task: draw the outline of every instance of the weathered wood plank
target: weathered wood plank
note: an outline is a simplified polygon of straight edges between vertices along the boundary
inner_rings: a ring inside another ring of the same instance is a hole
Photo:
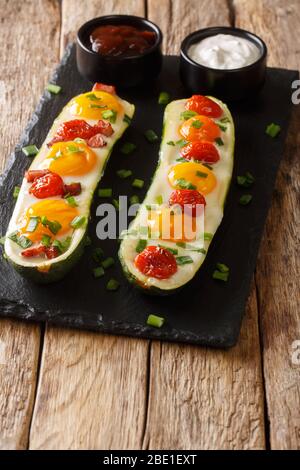
[[[47,328],[45,338],[40,381],[30,437],[30,449],[61,449],[66,448],[113,449],[140,448],[142,444],[145,418],[148,351],[149,342],[82,332],[72,332],[61,329]],[[144,0],[127,2],[119,1],[94,0],[87,3],[76,0],[62,0],[62,36],[64,45],[73,38],[77,28],[87,19],[104,14],[126,12],[144,16]]]
[[[299,134],[300,110],[298,105],[294,114],[284,157],[277,180],[276,188],[261,247],[256,273],[256,281],[259,298],[259,306],[263,346],[263,357],[267,404],[270,429],[270,443],[272,449],[300,449],[300,366],[292,363],[292,342],[300,339],[299,264],[299,244],[300,223],[299,210],[300,138]],[[300,27],[300,18],[299,1],[269,0],[251,1],[235,0],[237,25],[252,30],[265,39],[269,49],[269,65],[300,69],[300,56],[298,32]]]
[[[18,141],[19,136],[35,106],[39,96],[47,80],[48,75],[58,57],[59,33],[59,8],[56,0],[34,1],[0,0],[0,11],[1,37],[3,46],[0,50],[1,67],[0,72],[0,103],[2,112],[0,116],[0,140],[1,144],[0,171],[4,168],[6,158]],[[36,382],[37,368],[40,340],[40,328],[36,326],[8,320],[0,320],[0,449],[23,449],[27,446]]]

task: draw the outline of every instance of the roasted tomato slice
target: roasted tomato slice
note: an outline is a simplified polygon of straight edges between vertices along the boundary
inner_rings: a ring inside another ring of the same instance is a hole
[[[216,147],[210,142],[203,142],[195,141],[191,142],[183,147],[182,148],[180,153],[181,157],[187,160],[195,160],[210,163],[215,163],[219,161],[220,157],[219,153]]]
[[[43,169],[45,170],[29,170],[25,172],[25,177],[29,183],[33,182],[34,180],[43,176],[49,173],[49,170],[47,169]]]
[[[74,140],[76,138],[81,138],[87,140],[100,133],[106,136],[110,136],[114,132],[112,127],[110,123],[99,119],[98,123],[93,126],[89,125],[85,120],[79,119],[69,121],[65,122],[60,125],[53,139],[48,143],[48,147],[52,146],[54,143]]]
[[[177,270],[177,265],[175,257],[167,250],[163,248],[156,246],[147,246],[141,253],[137,255],[134,262],[137,269],[142,273],[147,276],[152,277],[159,279],[166,279],[172,276]]]
[[[81,187],[81,183],[77,182],[79,183],[72,183],[64,186],[65,190],[65,196],[76,196],[80,194],[82,189]]]
[[[87,143],[89,147],[94,148],[101,148],[107,145],[107,144],[103,138],[100,133],[99,133],[88,139]]]
[[[202,115],[214,118],[218,118],[222,116],[223,112],[222,108],[216,103],[212,100],[205,96],[199,95],[193,95],[186,103],[185,108],[188,110],[194,111],[201,115]]]
[[[92,89],[92,91],[104,91],[111,94],[116,94],[116,88],[113,86],[100,83],[95,83]]]
[[[29,190],[29,193],[34,195],[37,199],[42,199],[55,196],[61,196],[65,194],[65,189],[63,181],[61,177],[55,173],[49,172],[45,175],[35,179]]]
[[[52,246],[48,248],[47,247],[45,253],[47,258],[49,259],[53,259],[59,256],[60,253],[57,247],[53,246]]]
[[[40,246],[29,248],[21,252],[22,257],[27,257],[29,258],[44,255],[47,257],[45,258],[51,259],[56,258],[60,253],[57,247],[51,246],[53,247],[46,247],[42,245],[38,245]]]
[[[182,209],[186,213],[195,217],[201,214],[204,206],[205,208],[206,202],[205,197],[196,190],[183,190],[179,189],[173,191],[170,196],[169,201],[169,205],[171,206],[175,205],[179,205]]]

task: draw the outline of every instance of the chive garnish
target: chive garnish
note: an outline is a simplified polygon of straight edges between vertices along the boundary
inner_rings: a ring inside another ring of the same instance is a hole
[[[29,145],[22,148],[22,152],[28,157],[31,157],[36,156],[39,151],[36,145]]]
[[[116,122],[117,112],[113,110],[106,110],[102,112],[102,118],[108,120],[112,123],[114,123]]]
[[[162,195],[158,195],[155,200],[157,201],[155,202],[159,205],[163,204],[163,197]]]
[[[93,101],[98,101],[102,99],[98,97],[94,94],[96,93],[90,93],[86,95],[87,98]]]
[[[191,126],[197,129],[199,129],[203,126],[203,122],[200,121],[200,120],[196,120],[192,122]]]
[[[96,247],[93,251],[92,256],[94,261],[98,263],[102,260],[104,256],[104,252],[102,248],[98,247]]]
[[[61,90],[61,87],[59,85],[51,84],[53,83],[48,83],[46,87],[46,90],[53,94],[59,94]]]
[[[105,269],[106,269],[114,265],[115,262],[114,259],[115,258],[109,257],[107,258],[101,262],[101,266]]]
[[[144,181],[141,179],[137,179],[137,178],[132,182],[132,186],[139,189],[142,189],[144,185]]]
[[[159,95],[158,102],[159,104],[166,105],[169,103],[170,99],[170,94],[167,92],[162,91]]]
[[[71,237],[68,237],[62,241],[58,240],[54,240],[52,244],[52,246],[56,247],[61,253],[63,253],[69,249],[72,239]]]
[[[72,221],[71,224],[70,224],[72,228],[77,229],[84,226],[86,223],[86,217],[82,215],[78,215],[80,216],[76,216]]]
[[[230,123],[230,119],[227,117],[223,117],[225,118],[220,119],[220,122],[225,123]]]
[[[229,272],[220,272],[219,270],[215,270],[212,275],[213,279],[220,280],[226,282],[228,281],[229,276]]]
[[[136,149],[136,145],[132,143],[128,142],[125,142],[122,146],[120,150],[123,154],[127,155],[131,153]]]
[[[112,279],[109,280],[106,286],[106,289],[110,291],[116,291],[119,287],[120,285],[118,281],[112,278]]]
[[[156,133],[151,129],[147,130],[146,129],[144,136],[145,134],[146,139],[151,143],[153,143],[159,140],[159,139]]]
[[[130,125],[132,120],[126,113],[123,118],[123,121],[129,125]]]
[[[62,226],[61,225],[58,221],[49,221],[46,216],[41,216],[40,220],[41,220],[42,225],[43,225],[49,228],[49,229],[53,234],[57,234],[59,230],[60,230]]]
[[[17,199],[20,191],[20,187],[19,186],[15,186],[14,189],[13,194],[13,198]]]
[[[199,177],[203,178],[207,178],[208,176],[208,174],[200,171],[196,171],[196,175]]]
[[[216,266],[219,271],[223,273],[225,273],[229,272],[229,267],[226,265],[222,263],[217,263]]]
[[[93,269],[94,276],[95,278],[99,278],[103,276],[105,273],[104,268],[100,266],[101,267],[97,267]]]
[[[194,111],[190,110],[187,110],[183,112],[180,115],[180,119],[183,120],[187,120],[191,118],[192,117],[196,116],[198,114]]]
[[[178,186],[182,189],[186,189],[195,190],[197,189],[195,185],[194,185],[190,182],[187,181],[183,178],[181,178],[175,181],[176,186]]]
[[[94,104],[93,103],[89,105],[89,108],[95,108],[102,109],[107,107],[104,105],[102,105]]]
[[[281,127],[279,125],[272,123],[268,125],[266,129],[266,134],[273,138],[275,138],[280,132],[281,131]]]
[[[25,236],[19,236],[18,231],[14,231],[14,232],[8,235],[8,238],[19,245],[21,247],[25,249],[30,247],[33,244],[31,240]]]
[[[186,256],[180,256],[176,257],[176,261],[178,266],[182,265],[189,264],[193,263],[193,259],[189,256],[188,255]]]
[[[204,240],[208,241],[212,240],[213,236],[213,234],[208,232],[204,232]]]
[[[117,175],[122,179],[125,179],[131,176],[132,175],[132,171],[131,170],[121,169],[117,171]]]
[[[246,172],[245,175],[237,176],[237,184],[245,188],[250,188],[253,184],[255,182],[255,178],[254,177],[250,172]]]
[[[180,148],[184,146],[188,143],[185,139],[181,139],[177,141],[176,140],[176,145],[179,145]]]
[[[218,136],[215,140],[216,144],[220,146],[223,146],[224,144],[223,140],[219,137]]]
[[[50,247],[51,243],[51,237],[49,235],[45,234],[42,236],[41,243],[42,245],[46,247]]]
[[[136,252],[139,253],[140,253],[146,248],[147,244],[147,240],[143,239],[140,239],[137,244],[136,247]]]
[[[36,229],[39,223],[40,219],[40,217],[33,216],[35,217],[30,217],[29,222],[26,229],[27,232],[34,232]]]
[[[176,242],[176,244],[177,246],[182,248],[186,248],[186,243],[184,242]]]
[[[131,205],[136,204],[140,203],[139,202],[139,197],[136,195],[134,195],[130,197],[130,203]]]
[[[104,198],[108,198],[112,196],[112,188],[100,188],[98,191],[98,196]]]
[[[161,328],[163,325],[165,321],[165,319],[156,315],[150,314],[147,319],[147,325],[157,328]]]
[[[176,255],[178,254],[178,250],[164,245],[159,244],[158,246],[165,249],[171,253],[171,254]]]
[[[78,205],[74,196],[69,196],[65,198],[68,204],[72,207],[77,207]]]
[[[246,205],[250,203],[252,199],[252,195],[250,194],[245,194],[240,197],[239,202],[242,205]]]
[[[180,157],[176,158],[176,161],[179,162],[186,162],[187,160],[186,159],[182,157]]]
[[[213,168],[210,164],[206,163],[202,163],[202,165],[206,167],[210,170],[213,170]]]
[[[175,142],[173,141],[169,141],[168,140],[167,145],[174,146],[175,146]]]
[[[227,127],[221,124],[217,124],[221,131],[222,130],[224,133],[227,129]]]

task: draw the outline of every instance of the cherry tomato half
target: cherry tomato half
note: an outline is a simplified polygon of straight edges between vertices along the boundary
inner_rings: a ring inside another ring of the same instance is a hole
[[[61,196],[65,194],[65,189],[64,184],[62,179],[59,175],[55,173],[50,172],[45,175],[35,179],[29,190],[29,193],[34,195],[36,198],[41,199],[47,198],[55,196]]]
[[[188,110],[194,111],[202,115],[214,118],[220,118],[223,113],[222,109],[217,103],[205,96],[199,95],[193,95],[186,103],[185,108]]]
[[[210,163],[215,163],[219,161],[220,157],[219,153],[216,147],[210,142],[203,142],[195,141],[191,142],[183,147],[182,148],[180,153],[181,157],[187,160],[195,160]]]
[[[169,206],[179,205],[185,213],[194,217],[201,214],[204,206],[205,208],[206,202],[205,197],[196,190],[185,190],[177,189],[172,192],[169,199]]]
[[[135,265],[140,272],[147,276],[152,277],[159,279],[166,279],[172,276],[177,270],[177,265],[175,257],[167,250],[163,248],[156,246],[149,246],[136,256],[135,261]]]
[[[48,143],[48,147],[52,146],[54,143],[74,140],[76,138],[80,138],[88,140],[97,134],[102,134],[106,136],[110,136],[114,132],[112,127],[110,123],[100,120],[93,126],[92,126],[84,120],[80,119],[76,119],[74,120],[66,121],[59,126],[57,131],[53,139]]]

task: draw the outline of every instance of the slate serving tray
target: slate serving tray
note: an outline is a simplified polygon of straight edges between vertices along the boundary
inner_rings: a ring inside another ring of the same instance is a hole
[[[95,231],[97,222],[96,207],[102,201],[96,196],[91,212],[92,218],[89,230],[94,246],[102,246],[107,256],[115,256],[116,265],[108,270],[105,277],[97,280],[93,278],[92,268],[96,266],[91,256],[92,247],[87,247],[82,260],[62,282],[46,286],[36,285],[23,279],[3,260],[0,264],[0,315],[14,317],[27,320],[46,321],[59,325],[111,333],[221,347],[231,347],[236,343],[254,269],[260,240],[271,199],[276,174],[283,151],[291,108],[291,82],[299,77],[297,72],[280,69],[268,68],[265,88],[256,99],[231,106],[236,127],[236,139],[235,160],[233,180],[228,197],[223,222],[214,239],[204,264],[193,280],[178,293],[167,297],[150,297],[133,288],[124,277],[117,258],[118,245],[115,240],[98,241]],[[102,187],[113,187],[115,197],[121,194],[132,195],[140,190],[132,190],[130,181],[117,179],[116,171],[121,168],[132,169],[135,177],[140,177],[149,183],[157,162],[159,145],[147,143],[142,133],[151,127],[160,135],[164,108],[156,102],[161,89],[170,92],[173,100],[187,96],[178,79],[178,57],[168,55],[164,60],[162,72],[157,82],[146,89],[136,89],[119,94],[136,105],[136,114],[131,126],[114,151],[101,184]],[[0,210],[1,234],[5,233],[14,205],[13,188],[20,183],[25,170],[30,163],[20,150],[29,143],[41,145],[54,119],[68,100],[73,96],[90,89],[91,85],[78,74],[75,61],[75,48],[73,44],[67,51],[52,80],[62,86],[62,93],[54,97],[45,92],[19,144],[10,159],[5,173],[0,179]],[[219,261],[230,265],[230,280],[225,284],[212,280],[212,272]],[[255,175],[256,181],[252,190],[243,190],[235,185],[236,175],[249,171]],[[146,319],[150,312],[165,317],[166,323],[160,330],[146,326]],[[271,122],[279,123],[283,129],[275,140],[265,134],[265,127]],[[125,141],[137,143],[137,150],[127,157],[120,153],[120,145]],[[109,292],[104,288],[110,277],[117,278],[122,285],[117,292]],[[249,206],[238,205],[239,197],[246,192],[253,193],[253,200]],[[140,193],[141,201],[147,189],[147,185]]]

